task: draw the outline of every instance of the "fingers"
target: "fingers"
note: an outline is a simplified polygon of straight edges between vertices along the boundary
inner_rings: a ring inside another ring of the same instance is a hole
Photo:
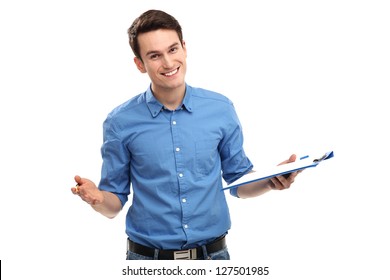
[[[82,178],[78,175],[77,174],[74,178],[74,179],[76,183],[76,185],[75,186],[71,188],[72,193],[76,195],[80,195],[81,188],[80,190],[80,188],[83,182],[82,183]]]
[[[288,159],[284,161],[277,165],[281,165],[293,162],[295,162],[297,157],[296,154],[292,154]]]
[[[79,185],[82,185],[82,181],[83,181],[81,177],[78,175],[77,174],[74,178],[75,182]]]
[[[71,188],[72,193],[75,194],[79,194],[80,191],[79,186],[80,185],[76,185],[76,186]]]
[[[293,154],[289,157],[288,162],[295,162],[297,157],[296,154]]]
[[[281,190],[288,189],[290,186],[290,184],[286,182],[288,181],[282,176],[276,176],[278,177],[274,177],[270,178],[270,187],[275,190]]]
[[[83,189],[85,188],[80,185],[78,183],[76,186],[71,188],[71,190],[74,195],[78,195],[82,200],[90,204],[92,200],[90,197],[90,196],[86,190]]]
[[[94,205],[102,202],[103,200],[101,192],[100,192],[96,186],[91,180],[85,178],[81,178],[78,174],[74,178],[76,184],[75,186],[71,188],[71,190],[74,195],[78,195],[81,199],[89,204]]]
[[[273,189],[279,190],[288,189],[294,181],[296,176],[302,171],[297,171],[299,172],[293,172],[279,176],[274,177],[270,179],[270,187]],[[288,159],[280,163],[279,165],[295,162],[297,158],[297,154],[292,154]]]
[[[294,172],[283,175],[278,176],[270,178],[269,184],[272,189],[277,190],[282,190],[290,188],[291,184],[294,183],[295,179],[295,178],[300,172],[299,170],[298,172]]]
[[[76,183],[76,185],[75,186],[71,188],[72,193],[75,194],[79,194],[80,192],[80,185],[82,184],[81,180],[82,181],[81,177],[78,175],[77,174],[74,178],[74,179]]]

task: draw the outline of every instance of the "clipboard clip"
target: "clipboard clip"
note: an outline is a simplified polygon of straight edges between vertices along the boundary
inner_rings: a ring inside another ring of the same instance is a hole
[[[333,156],[333,151],[325,153],[322,157],[321,157],[317,159],[314,159],[313,161],[314,163],[318,163],[322,161],[333,157],[334,155]]]

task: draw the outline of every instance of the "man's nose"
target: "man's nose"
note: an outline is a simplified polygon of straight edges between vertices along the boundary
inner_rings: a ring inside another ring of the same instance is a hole
[[[173,59],[167,55],[166,54],[163,58],[163,64],[164,68],[171,68],[173,65]]]

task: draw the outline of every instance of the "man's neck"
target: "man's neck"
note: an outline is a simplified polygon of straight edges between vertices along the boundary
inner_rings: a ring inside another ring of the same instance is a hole
[[[181,105],[185,94],[185,84],[184,86],[179,88],[173,89],[169,89],[165,90],[160,88],[156,90],[155,90],[152,85],[152,91],[156,99],[162,103],[167,109],[174,110],[180,105]]]

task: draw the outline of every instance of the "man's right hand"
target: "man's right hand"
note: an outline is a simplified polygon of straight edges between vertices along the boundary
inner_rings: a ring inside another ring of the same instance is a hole
[[[85,178],[81,178],[81,177],[77,175],[73,178],[77,184],[76,186],[71,188],[72,193],[76,195],[80,196],[81,199],[91,205],[97,205],[103,203],[104,199],[104,196],[102,192],[96,187],[95,183],[90,180]]]

